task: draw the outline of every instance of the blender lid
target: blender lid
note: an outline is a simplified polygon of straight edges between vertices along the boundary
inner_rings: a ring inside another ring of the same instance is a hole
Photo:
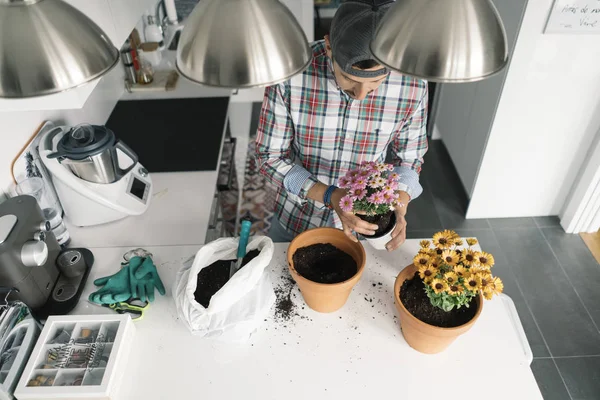
[[[58,143],[56,152],[47,156],[50,158],[66,158],[74,160],[82,160],[90,156],[94,156],[103,152],[108,148],[114,147],[115,141],[115,135],[111,130],[104,126],[85,124],[81,124],[73,128],[62,137]]]

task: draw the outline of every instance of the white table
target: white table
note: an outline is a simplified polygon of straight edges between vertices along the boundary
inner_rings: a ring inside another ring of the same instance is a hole
[[[147,211],[139,216],[131,216],[121,220],[101,225],[89,227],[76,227],[66,221],[72,240],[70,247],[87,247],[91,248],[124,246],[137,247],[141,245],[152,246],[186,245],[191,244],[204,243],[217,181],[217,171],[197,172],[155,173],[151,175],[153,183],[153,190],[151,203]]]
[[[286,399],[371,399],[396,397],[400,399],[449,399],[481,398],[492,399],[543,399],[530,368],[531,353],[519,322],[509,310],[512,303],[508,297],[500,297],[485,303],[480,319],[468,333],[462,336],[446,351],[437,355],[423,355],[406,345],[399,328],[392,292],[395,277],[402,268],[410,263],[418,248],[418,240],[408,240],[401,249],[391,254],[374,251],[365,243],[368,263],[365,273],[344,308],[332,314],[319,314],[305,307],[297,286],[292,293],[292,298],[298,307],[298,316],[285,323],[269,318],[247,344],[232,344],[192,336],[178,319],[174,303],[171,297],[173,282],[182,262],[197,251],[200,246],[177,246],[147,247],[153,253],[162,278],[168,289],[167,295],[156,300],[142,321],[136,322],[137,332],[128,367],[129,373],[121,392],[121,399],[178,399]],[[92,248],[97,260],[84,293],[85,297],[94,290],[92,280],[116,272],[126,248]],[[288,275],[285,256],[287,245],[277,243],[270,270],[275,287]],[[111,312],[82,300],[74,314],[94,314]]]

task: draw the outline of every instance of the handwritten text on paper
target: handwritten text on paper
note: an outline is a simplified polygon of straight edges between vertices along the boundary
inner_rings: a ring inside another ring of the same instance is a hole
[[[600,0],[556,0],[551,12],[545,32],[548,33],[600,33]]]

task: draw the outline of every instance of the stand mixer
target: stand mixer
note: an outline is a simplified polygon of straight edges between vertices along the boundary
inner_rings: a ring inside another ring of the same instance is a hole
[[[147,170],[138,161],[137,155],[122,142],[116,139],[114,133],[106,127],[83,124],[73,128],[65,127],[48,128],[47,132],[41,132],[41,140],[39,150],[41,160],[50,174],[67,219],[76,226],[91,226],[118,220],[133,215],[143,214],[150,205],[152,182]],[[118,152],[127,157],[130,165],[122,170]]]

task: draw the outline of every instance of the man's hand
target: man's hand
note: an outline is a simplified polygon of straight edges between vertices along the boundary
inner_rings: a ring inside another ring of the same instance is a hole
[[[340,207],[340,201],[347,193],[347,191],[343,189],[336,189],[331,196],[331,204],[335,211],[338,215],[342,223],[344,233],[354,242],[358,242],[358,240],[352,231],[366,235],[373,235],[378,227],[377,225],[368,223],[352,213],[342,211]]]
[[[396,226],[392,233],[392,240],[386,244],[386,249],[391,252],[397,249],[405,242],[406,238],[406,231],[407,223],[405,217],[407,210],[407,205],[410,200],[410,196],[405,192],[400,192],[400,197],[399,201],[403,206],[395,208],[396,222]]]

